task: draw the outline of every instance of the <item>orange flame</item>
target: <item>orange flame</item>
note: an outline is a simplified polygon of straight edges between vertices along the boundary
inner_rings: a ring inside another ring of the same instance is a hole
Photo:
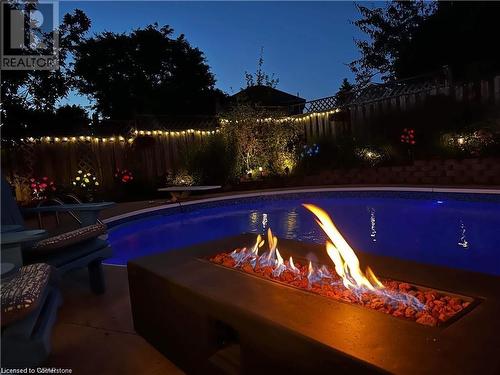
[[[251,252],[256,256],[258,256],[258,249],[264,245],[265,241],[263,240],[261,235],[259,234],[257,237],[255,244],[252,249]]]
[[[316,217],[316,221],[323,230],[330,240],[326,242],[326,249],[327,253],[335,265],[335,271],[341,277],[346,288],[356,288],[363,287],[371,290],[385,288],[382,284],[376,277],[372,270],[367,266],[366,275],[361,271],[359,261],[354,251],[341,234],[336,227],[328,214],[320,208],[311,204],[303,204],[304,207],[313,213]]]
[[[282,257],[278,249],[276,247],[276,257],[277,261],[276,266],[277,267],[284,265],[284,262]]]
[[[289,266],[292,272],[296,272],[294,273],[300,272],[300,271],[295,265],[293,261],[293,259],[291,255],[289,258]]]

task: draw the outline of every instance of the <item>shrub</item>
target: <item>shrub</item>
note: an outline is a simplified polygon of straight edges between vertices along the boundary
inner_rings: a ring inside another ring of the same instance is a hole
[[[235,170],[236,163],[234,147],[223,138],[225,137],[218,135],[214,135],[201,144],[192,147],[184,151],[184,164],[187,171],[197,183],[208,184],[224,184],[232,181],[236,177]]]
[[[478,123],[470,126],[462,131],[446,133],[440,138],[442,155],[446,157],[477,157],[495,155],[500,155],[500,134],[495,132],[494,128],[485,123]]]
[[[55,183],[46,176],[41,178],[37,178],[33,177],[29,179],[29,185],[31,192],[31,200],[43,200],[52,197],[55,193],[57,189]]]
[[[234,145],[234,152],[236,164],[235,169],[239,176],[255,173],[261,170],[266,174],[273,174],[278,175],[285,174],[292,170],[295,166],[300,145],[300,129],[298,124],[291,119],[275,111],[270,111],[260,108],[255,108],[239,103],[224,115],[225,120],[221,126],[221,133],[227,144]]]
[[[99,182],[96,177],[89,172],[85,173],[81,170],[78,170],[77,173],[72,182],[73,188],[76,195],[89,201],[93,200],[100,186]]]
[[[357,157],[363,165],[368,166],[375,166],[379,165],[385,161],[389,157],[383,150],[373,147],[368,146],[366,147],[360,147],[355,149],[355,153]]]
[[[191,186],[195,184],[195,178],[185,170],[180,170],[175,173],[167,175],[167,184],[169,185],[180,186]]]
[[[352,139],[348,138],[335,139],[329,136],[325,136],[318,139],[316,143],[312,146],[306,146],[300,156],[300,160],[297,169],[297,173],[302,174],[313,174],[325,169],[346,168],[352,167],[360,164],[359,160],[356,156],[355,151],[358,146]]]

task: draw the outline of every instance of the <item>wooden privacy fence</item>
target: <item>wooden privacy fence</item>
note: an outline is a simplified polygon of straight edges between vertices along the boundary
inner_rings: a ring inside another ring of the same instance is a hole
[[[116,169],[130,169],[138,179],[151,186],[166,182],[157,180],[177,169],[184,151],[199,144],[219,130],[190,130],[170,130],[136,131],[127,137],[45,137],[2,142],[2,171],[16,188],[18,199],[23,200],[29,199],[30,194],[28,182],[30,178],[47,176],[57,184],[69,187],[78,170],[91,173],[97,177],[103,188],[112,188]],[[375,121],[380,115],[395,112],[405,112],[425,103],[426,98],[439,95],[450,97],[458,103],[477,103],[487,106],[500,106],[500,76],[496,76],[491,79],[468,83],[452,83],[446,79],[427,80],[423,79],[402,81],[370,86],[364,89],[353,92],[342,104],[334,97],[323,98],[300,104],[301,114],[287,117],[301,125],[306,141],[310,143],[323,136],[331,137],[335,139],[344,136],[355,137],[359,140],[367,140],[375,130]],[[218,120],[214,117],[210,122],[198,122],[200,127],[207,123],[213,128]],[[294,113],[293,108],[287,113]]]
[[[18,200],[25,201],[30,199],[29,179],[47,177],[58,185],[63,186],[70,186],[78,171],[89,172],[96,176],[103,190],[112,189],[114,184],[116,169],[127,169],[132,171],[135,178],[150,186],[168,173],[177,169],[184,152],[190,148],[200,144],[217,132],[213,131],[200,131],[190,130],[186,131],[164,132],[156,131],[128,138],[120,137],[78,137],[25,140],[8,145],[4,141],[2,147],[2,172],[15,187]]]
[[[426,80],[421,78],[413,80],[408,80],[372,85],[364,89],[355,91],[342,103],[338,103],[333,96],[311,101],[303,104],[303,114],[295,116],[303,126],[303,130],[307,140],[311,141],[323,136],[331,136],[335,138],[345,135],[353,136],[359,139],[369,139],[374,130],[372,125],[377,118],[386,114],[409,111],[423,105],[429,97],[442,96],[451,98],[458,103],[500,107],[500,75],[489,79],[472,82],[451,82],[445,79]]]

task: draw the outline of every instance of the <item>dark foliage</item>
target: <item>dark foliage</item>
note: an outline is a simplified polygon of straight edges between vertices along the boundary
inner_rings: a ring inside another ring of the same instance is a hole
[[[445,1],[439,2],[436,12],[426,19],[420,27],[416,29],[411,41],[401,54],[395,65],[396,77],[405,77],[427,72],[431,72],[446,66],[450,69],[456,79],[463,80],[484,79],[500,71],[500,50],[497,45],[500,34],[498,24],[500,17],[500,3],[494,2],[450,2]]]
[[[411,147],[415,157],[423,159],[444,157],[448,151],[442,146],[442,136],[447,133],[471,132],[471,128],[477,128],[471,124],[491,121],[490,119],[498,119],[498,110],[479,104],[472,104],[466,105],[455,101],[451,98],[446,96],[432,96],[413,109],[402,112],[395,112],[384,114],[374,119],[371,124],[372,138],[383,140],[395,146],[391,158],[394,162],[398,160],[405,161],[408,146],[399,141],[404,128],[415,130],[415,145]],[[493,120],[492,127],[498,129],[498,123]]]
[[[353,93],[354,87],[348,80],[347,78],[344,78],[339,89],[335,95],[335,102],[337,106],[341,106],[346,104],[349,103]]]
[[[90,20],[82,11],[77,9],[71,14],[66,14],[59,29],[59,70],[49,71],[36,70],[32,71],[24,70],[7,70],[2,72],[1,91],[3,131],[14,134],[23,128],[30,129],[35,127],[37,123],[37,112],[42,120],[47,116],[54,115],[55,105],[60,98],[65,97],[72,86],[72,82],[69,71],[67,56],[73,53],[76,47],[81,41],[85,33],[90,27]],[[44,41],[49,47],[51,35],[44,35]],[[32,3],[28,3],[24,6],[37,7]]]
[[[356,75],[356,82],[363,87],[375,77],[385,80],[397,78],[395,65],[409,44],[413,35],[422,24],[424,20],[434,9],[434,4],[421,1],[393,1],[388,3],[383,7],[373,7],[356,4],[361,16],[359,20],[354,21],[354,25],[367,35],[368,39],[356,40],[356,44],[361,54],[360,58],[350,63],[350,68]]]
[[[19,106],[11,106],[9,109],[9,115],[11,119],[15,119],[15,123],[9,123],[9,126],[2,127],[2,137],[13,137],[18,136],[22,137],[35,136],[56,135],[60,136],[65,135],[88,134],[91,130],[90,125],[90,120],[87,113],[84,108],[76,105],[66,105],[58,108],[54,111],[50,110],[41,110],[26,108]]]
[[[168,26],[159,27],[156,23],[142,29],[137,29],[128,34],[119,34],[111,32],[105,32],[87,40],[80,44],[75,55],[74,74],[78,89],[96,100],[96,110],[104,116],[115,120],[132,119],[139,115],[162,115],[207,114],[215,110],[215,100],[224,94],[213,88],[215,81],[203,54],[199,49],[192,47],[182,34],[173,39],[173,29]]]
[[[266,73],[263,69],[264,61],[263,52],[263,47],[261,47],[260,53],[257,66],[257,71],[253,74],[245,71],[245,79],[247,88],[255,86],[264,86],[274,88],[276,88],[279,82],[279,78],[275,77],[275,74],[273,73],[270,75]]]
[[[349,64],[359,85],[365,85],[377,76],[385,81],[395,79],[399,79],[442,71],[444,68],[457,79],[473,79],[479,77],[483,78],[500,70],[500,49],[496,48],[494,42],[498,36],[498,19],[500,19],[500,4],[493,2],[457,2],[392,1],[383,7],[370,7],[358,4],[357,6],[362,18],[353,22],[369,39],[355,41],[362,56]]]
[[[295,173],[299,175],[304,175],[313,174],[323,170],[339,168],[348,168],[353,167],[359,164],[359,162],[355,155],[355,150],[357,145],[352,138],[348,137],[336,140],[329,136],[325,136],[318,139],[316,143],[317,152],[315,152],[311,155],[303,154],[299,160]]]
[[[236,152],[233,145],[226,142],[222,136],[214,136],[194,149],[187,150],[184,156],[187,171],[201,184],[225,184],[234,179],[236,175],[235,171],[236,165]]]

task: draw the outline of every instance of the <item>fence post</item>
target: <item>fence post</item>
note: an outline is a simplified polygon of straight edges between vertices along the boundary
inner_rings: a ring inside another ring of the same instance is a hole
[[[462,102],[464,97],[464,92],[463,85],[456,85],[455,88],[455,100],[459,102]]]
[[[480,83],[481,97],[480,101],[483,103],[487,102],[489,98],[489,82],[484,80],[481,80]]]
[[[500,76],[496,76],[495,78],[494,76],[494,98],[495,104],[500,104]]]

